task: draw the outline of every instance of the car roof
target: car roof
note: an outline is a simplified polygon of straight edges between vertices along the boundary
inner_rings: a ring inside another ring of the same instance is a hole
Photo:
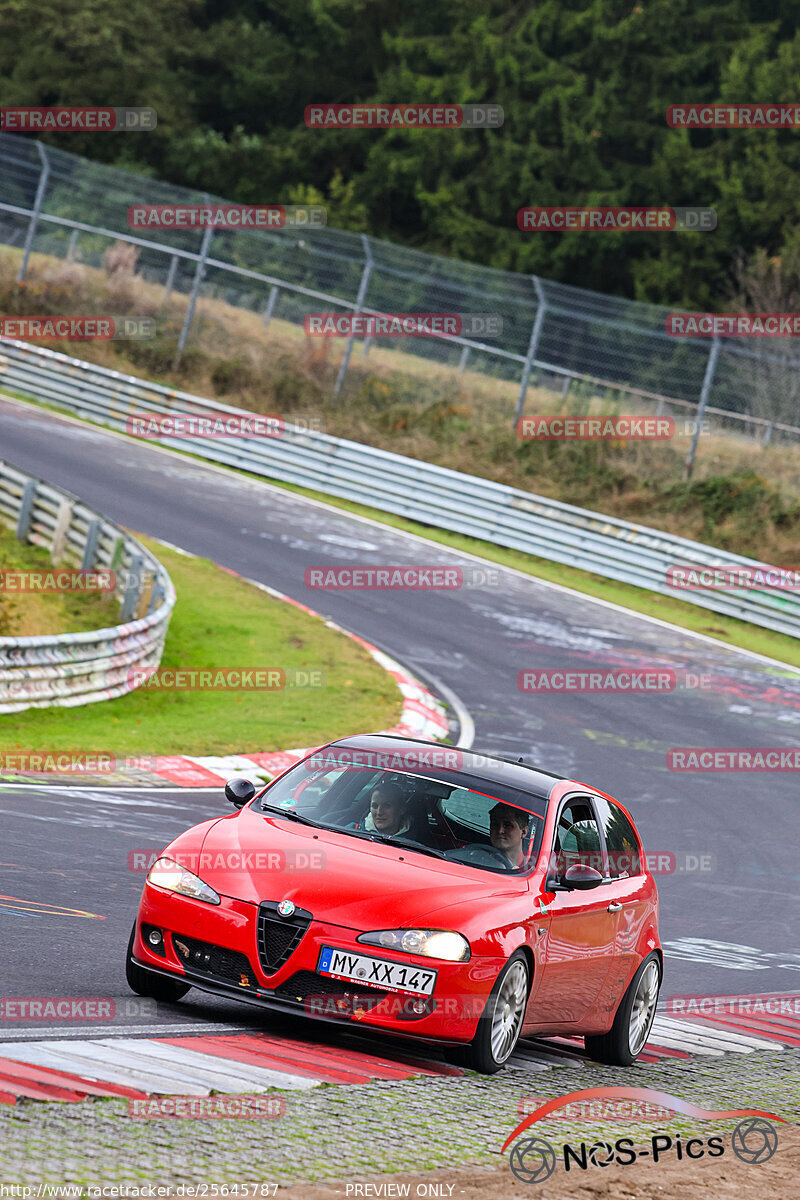
[[[448,767],[447,774],[500,783],[543,799],[548,799],[555,785],[568,778],[533,766],[498,756],[439,743],[389,734],[351,735],[329,743],[329,747],[346,747],[361,751],[379,751],[401,754],[406,750],[412,752],[421,748],[427,750],[454,751],[463,757],[463,765],[458,771]],[[425,773],[435,773],[435,769],[428,769]]]

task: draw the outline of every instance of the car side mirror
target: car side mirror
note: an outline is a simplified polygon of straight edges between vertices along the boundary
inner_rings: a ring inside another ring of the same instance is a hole
[[[563,878],[565,886],[571,890],[591,890],[603,882],[603,875],[596,868],[577,862],[568,868]]]
[[[256,787],[251,781],[245,778],[239,777],[228,781],[225,786],[224,793],[227,800],[237,808],[241,808],[249,802],[256,795]]]

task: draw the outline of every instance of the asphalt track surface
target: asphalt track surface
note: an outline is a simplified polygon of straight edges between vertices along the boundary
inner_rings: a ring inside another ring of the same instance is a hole
[[[0,397],[0,459],[74,492],[110,518],[138,532],[154,535],[281,590],[375,643],[429,681],[445,683],[475,719],[474,749],[515,756],[604,789],[631,808],[649,852],[676,853],[675,872],[660,875],[661,935],[668,951],[662,997],[678,994],[728,995],[796,990],[800,982],[798,787],[792,774],[688,774],[668,771],[665,754],[673,747],[795,747],[800,719],[800,676],[753,657],[500,568],[489,585],[434,592],[308,591],[303,572],[310,566],[420,564],[461,565],[468,576],[477,564],[468,558],[288,493]],[[181,1004],[138,1011],[124,981],[124,953],[143,878],[127,869],[128,850],[161,845],[195,822],[229,810],[223,798],[204,792],[95,791],[75,788],[7,788],[0,790],[0,927],[2,931],[2,996],[89,996],[118,998],[119,1028],[228,1020],[282,1025],[283,1021],[193,990]],[[521,668],[653,667],[712,676],[713,687],[679,688],[669,694],[577,694],[546,697],[519,692],[516,678]],[[1,1022],[0,1038],[19,1037],[23,1024],[45,1034],[41,1023]],[[93,917],[52,910],[88,911]]]

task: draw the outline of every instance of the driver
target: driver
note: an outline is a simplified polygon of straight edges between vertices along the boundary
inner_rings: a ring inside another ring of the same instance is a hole
[[[507,857],[513,869],[520,869],[524,864],[523,838],[528,826],[529,814],[513,806],[503,803],[498,803],[490,811],[490,840],[492,845]]]
[[[378,785],[372,792],[370,798],[370,809],[364,820],[356,823],[354,827],[386,836],[396,836],[410,831],[410,822],[407,817],[405,796],[401,788],[390,782]]]

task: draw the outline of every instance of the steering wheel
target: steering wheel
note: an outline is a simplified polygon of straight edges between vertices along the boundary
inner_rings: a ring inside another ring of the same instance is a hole
[[[496,847],[482,843],[472,843],[446,852],[447,858],[453,861],[463,861],[467,863],[475,861],[476,856],[487,855],[500,862],[505,870],[509,871],[514,869],[510,861],[504,853]]]

